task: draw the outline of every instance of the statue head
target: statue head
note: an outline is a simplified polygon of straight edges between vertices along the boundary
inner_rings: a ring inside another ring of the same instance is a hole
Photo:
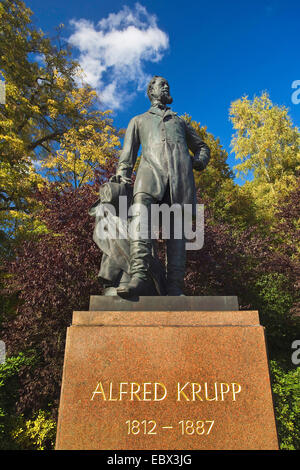
[[[164,105],[169,104],[171,104],[173,100],[170,94],[169,86],[168,81],[164,78],[160,76],[154,76],[150,81],[148,85],[147,92],[147,94],[152,105],[156,103],[159,103]]]

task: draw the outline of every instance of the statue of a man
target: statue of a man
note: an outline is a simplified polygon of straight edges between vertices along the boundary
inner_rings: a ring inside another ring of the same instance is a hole
[[[149,262],[151,255],[152,245],[150,236],[151,216],[151,205],[164,203],[173,204],[178,204],[183,208],[185,204],[196,206],[196,195],[193,168],[200,171],[206,167],[210,158],[210,152],[208,147],[202,140],[195,130],[167,106],[172,103],[168,81],[160,76],[154,76],[149,83],[147,93],[151,103],[150,109],[146,112],[133,118],[128,125],[116,173],[111,179],[112,182],[123,183],[131,183],[131,175],[137,158],[140,145],[142,146],[142,155],[133,189],[133,204],[141,204],[147,208],[147,214],[149,231],[143,238],[132,236],[130,240],[130,274],[131,278],[129,283],[117,289],[118,294],[126,297],[148,295],[151,283],[149,276]],[[177,239],[171,229],[170,237],[166,242],[167,259],[166,268],[166,281],[167,295],[183,295],[186,253],[184,237]],[[193,152],[194,157],[190,156],[189,149]]]

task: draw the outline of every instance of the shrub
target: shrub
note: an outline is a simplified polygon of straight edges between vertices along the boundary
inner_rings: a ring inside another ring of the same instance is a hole
[[[277,420],[277,426],[280,443],[280,448],[284,450],[295,450],[300,449],[300,367],[287,371],[283,370],[276,361],[270,361],[271,374],[272,380],[272,386],[276,416]]]

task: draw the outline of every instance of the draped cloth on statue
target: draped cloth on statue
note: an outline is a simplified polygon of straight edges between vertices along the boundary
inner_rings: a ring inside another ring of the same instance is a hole
[[[101,251],[102,255],[100,270],[97,276],[112,285],[117,286],[121,282],[129,282],[130,278],[130,243],[128,229],[128,222],[127,217],[120,213],[120,197],[124,197],[128,209],[132,201],[132,186],[122,183],[115,183],[109,182],[100,187],[99,198],[89,209],[89,215],[95,217],[95,225],[93,235],[93,240]],[[158,295],[165,295],[165,271],[163,266],[156,254],[155,245],[155,240],[153,240],[152,256],[150,262],[149,273],[154,283]]]

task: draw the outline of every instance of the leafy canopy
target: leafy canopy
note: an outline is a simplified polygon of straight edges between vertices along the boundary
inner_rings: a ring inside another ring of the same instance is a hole
[[[259,210],[272,219],[276,203],[296,187],[300,168],[300,135],[299,130],[291,121],[286,107],[274,105],[271,101],[267,93],[262,93],[262,95],[251,100],[246,96],[232,103],[230,109],[230,118],[235,132],[232,139],[232,149],[237,159],[242,162],[235,166],[238,176],[245,178],[252,175],[252,181],[246,183],[246,187],[250,190]]]

